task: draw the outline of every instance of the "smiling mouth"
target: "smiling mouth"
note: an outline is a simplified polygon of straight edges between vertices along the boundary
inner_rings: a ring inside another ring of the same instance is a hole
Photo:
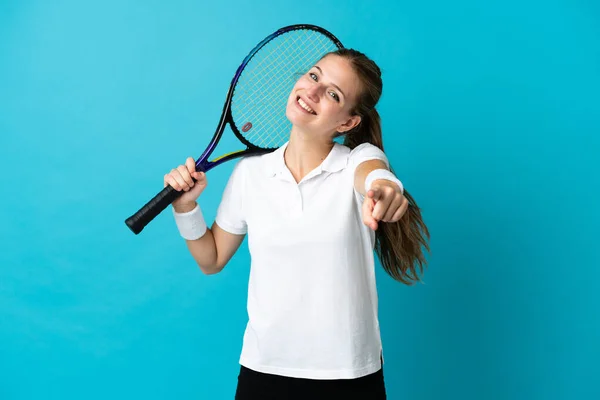
[[[316,112],[311,108],[298,96],[297,98],[297,102],[300,106],[301,107],[309,113],[316,115]]]

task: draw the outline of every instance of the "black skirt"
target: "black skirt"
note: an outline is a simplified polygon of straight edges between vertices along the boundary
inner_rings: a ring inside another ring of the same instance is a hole
[[[386,396],[383,369],[369,375],[352,379],[321,380],[301,378],[295,378],[256,372],[241,365],[236,393],[235,400],[334,400],[342,399],[347,400],[385,400]]]

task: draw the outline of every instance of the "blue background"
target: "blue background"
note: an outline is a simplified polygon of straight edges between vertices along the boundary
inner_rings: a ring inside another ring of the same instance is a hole
[[[380,103],[386,149],[396,171],[418,201],[432,234],[430,264],[422,286],[408,287],[395,282],[377,267],[389,399],[600,399],[600,319],[598,225],[600,102],[600,7],[595,0],[521,1],[312,1],[73,1],[0,0],[0,140],[3,192],[0,213],[0,399],[231,399],[235,390],[243,330],[249,258],[245,244],[222,273],[204,277],[189,256],[167,212],[137,237],[122,222],[162,187],[162,175],[189,156],[198,157],[214,131],[234,69],[256,42],[283,25],[312,22],[333,31],[346,46],[362,50],[378,62],[384,73],[384,94]],[[201,200],[206,218],[212,222],[232,162],[210,172],[208,188]],[[236,144],[228,140],[223,152]]]

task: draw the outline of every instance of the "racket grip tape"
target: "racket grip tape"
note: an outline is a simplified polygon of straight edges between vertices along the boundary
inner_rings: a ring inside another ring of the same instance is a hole
[[[144,228],[150,222],[163,211],[175,200],[185,192],[175,190],[172,186],[168,185],[145,205],[141,208],[133,215],[126,219],[125,223],[131,230],[135,234],[140,233]]]

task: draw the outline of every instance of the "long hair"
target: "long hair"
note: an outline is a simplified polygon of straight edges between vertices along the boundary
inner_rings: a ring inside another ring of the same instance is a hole
[[[419,281],[427,263],[423,250],[430,251],[428,242],[430,235],[421,215],[421,211],[416,202],[406,189],[403,196],[409,201],[408,210],[398,222],[380,222],[376,234],[375,252],[379,258],[384,269],[392,278],[407,285],[411,285]],[[361,117],[360,124],[347,133],[343,144],[352,149],[363,143],[371,143],[384,151],[380,116],[375,108],[381,96],[383,86],[380,68],[364,54],[352,49],[341,49],[331,53],[344,58],[350,62],[362,85],[362,89],[352,113]]]

